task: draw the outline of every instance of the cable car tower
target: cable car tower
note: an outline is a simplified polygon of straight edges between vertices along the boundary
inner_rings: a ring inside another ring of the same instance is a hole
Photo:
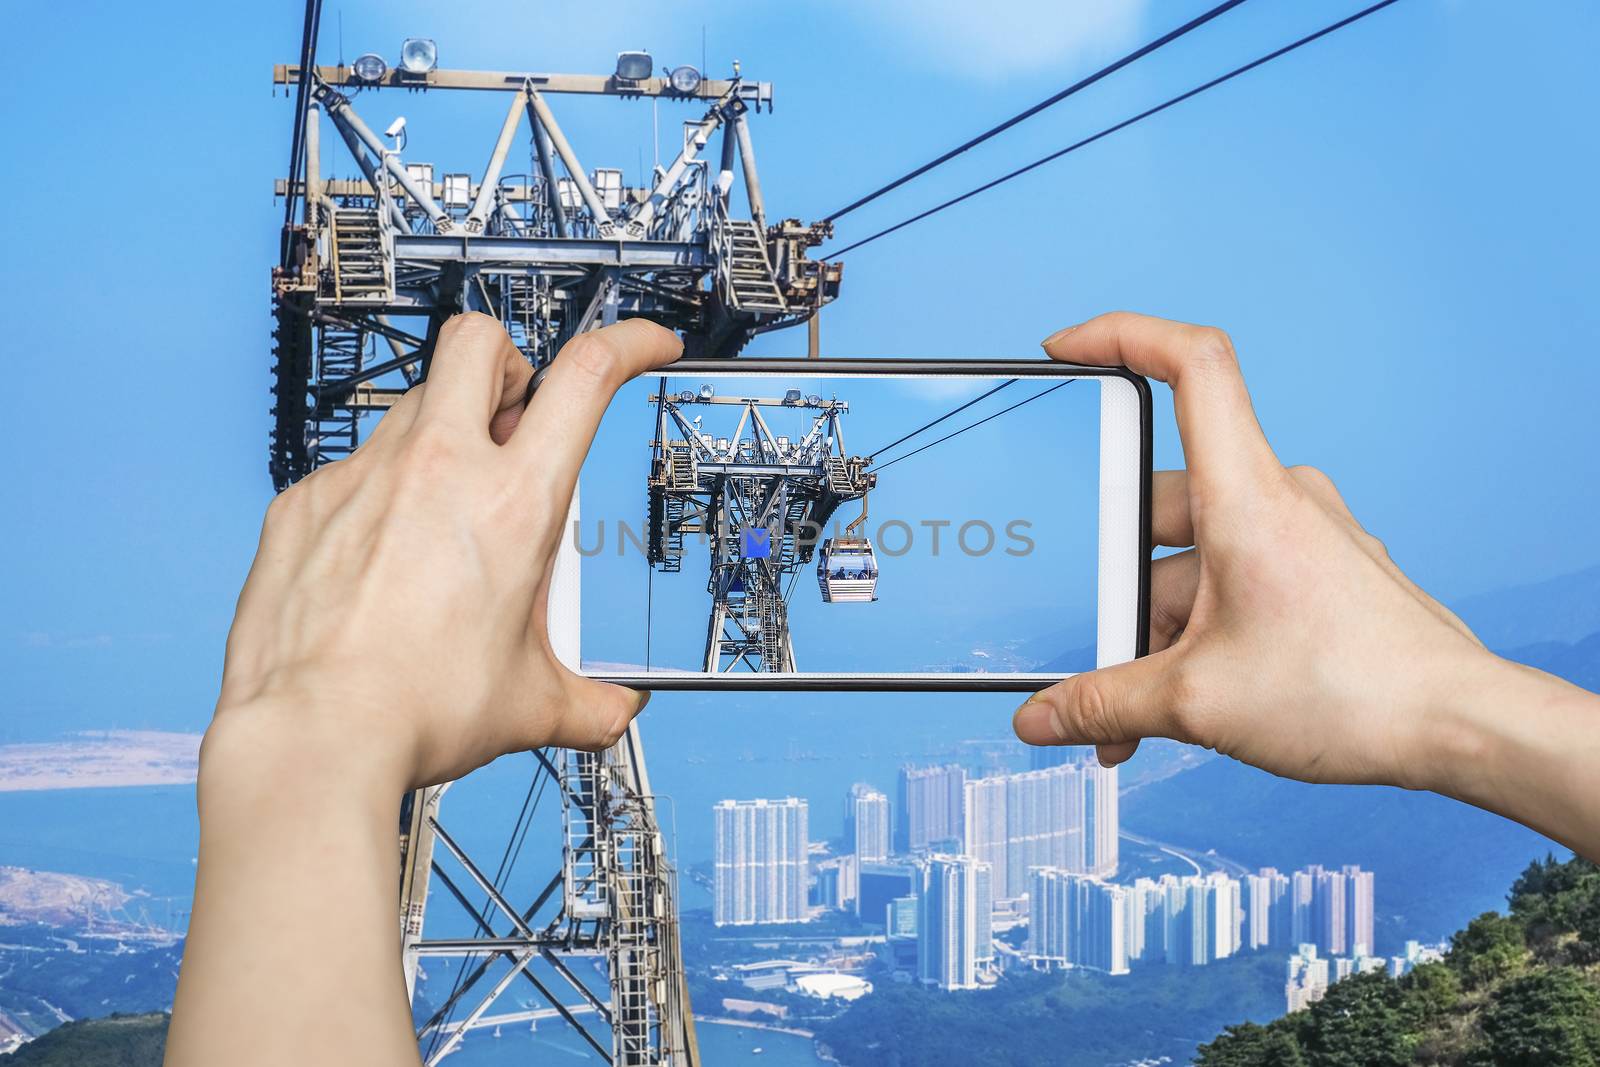
[[[792,672],[796,670],[784,582],[812,559],[828,522],[843,503],[864,498],[877,480],[867,469],[871,458],[846,454],[841,419],[849,404],[789,388],[781,398],[718,397],[710,384],[668,395],[664,377],[659,391],[648,399],[657,412],[648,483],[649,565],[664,572],[681,571],[686,535],[698,535],[708,544],[710,560],[708,590],[712,598],[703,669],[708,672]],[[810,430],[798,439],[774,434],[762,411],[788,410],[812,413]],[[696,406],[740,414],[729,436],[717,436],[684,410]]]
[[[807,251],[831,235],[831,224],[767,219],[750,133],[750,117],[771,107],[772,86],[740,77],[713,79],[686,65],[660,77],[648,53],[624,52],[609,75],[441,70],[433,41],[406,40],[394,69],[376,53],[336,67],[313,64],[321,3],[309,0],[300,64],[275,67],[274,84],[294,87],[295,124],[288,176],[276,183],[286,207],[280,258],[272,276],[275,351],[270,473],[278,489],[355,450],[369,421],[425,375],[433,340],[449,315],[471,309],[497,317],[531,364],[540,368],[575,334],[625,317],[645,315],[680,332],[690,355],[732,358],[756,334],[810,320],[838,291],[841,266],[807,259]],[[448,827],[440,806],[448,785],[415,791],[401,807],[398,843],[403,864],[396,926],[424,1062],[436,1065],[474,1029],[546,1022],[567,1027],[612,1065],[696,1067],[699,1057],[679,945],[676,877],[660,829],[636,726],[613,749],[597,754],[549,749],[533,753],[527,795],[499,865],[484,863]],[[556,118],[556,99],[601,96],[692,108],[676,158],[631,187],[619,169],[586,169]],[[459,92],[501,100],[504,110],[481,173],[436,172],[433,164],[406,157],[407,122],[397,116],[381,138],[362,116],[430,92]],[[529,899],[515,899],[510,878],[548,785],[559,810],[560,853],[540,857],[551,872]],[[323,148],[327,126],[343,149],[346,173],[337,177]],[[744,188],[744,211],[731,202],[737,166]],[[558,652],[577,635],[551,631]],[[511,988],[527,999],[508,1005]]]

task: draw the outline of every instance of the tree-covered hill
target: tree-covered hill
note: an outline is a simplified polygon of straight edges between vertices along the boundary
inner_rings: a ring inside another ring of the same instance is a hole
[[[165,1012],[133,1015],[113,1015],[99,1019],[69,1022],[24,1045],[14,1053],[0,1056],[2,1067],[162,1067],[169,1016]]]
[[[1284,958],[1274,954],[1241,955],[1198,968],[1151,965],[1120,977],[1080,971],[1057,974],[1010,973],[989,990],[946,992],[914,985],[884,982],[837,1018],[815,1025],[819,1043],[827,1047],[839,1063],[852,1067],[1098,1067],[1166,1055],[1170,1062],[1183,1062],[1222,1019],[1244,1016],[1268,1020],[1283,1009]]]
[[[1198,1050],[1196,1067],[1596,1067],[1600,1064],[1600,867],[1580,858],[1561,863],[1552,858],[1532,864],[1512,887],[1509,914],[1484,913],[1455,935],[1444,962],[1421,965],[1398,981],[1380,973],[1349,978],[1332,986],[1325,997],[1309,1009],[1264,1025],[1243,1022]]]

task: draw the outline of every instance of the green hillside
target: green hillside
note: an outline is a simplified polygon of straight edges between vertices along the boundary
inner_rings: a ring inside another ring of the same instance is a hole
[[[1194,1062],[1199,1067],[1592,1067],[1600,1066],[1600,867],[1580,858],[1561,863],[1552,858],[1530,865],[1511,890],[1509,914],[1484,913],[1456,934],[1444,962],[1422,965],[1398,981],[1379,973],[1349,978],[1332,986],[1325,997],[1310,1008],[1265,1025],[1240,1023],[1200,1049]]]
[[[1284,957],[1249,953],[1197,968],[1157,965],[1138,967],[1129,975],[1110,976],[1082,970],[1056,974],[1008,973],[992,990],[947,992],[907,983],[883,982],[835,1019],[813,1024],[819,1043],[828,1048],[838,1063],[853,1067],[1099,1067],[1128,1064],[1133,1057],[1170,1056],[1169,1062],[1181,1062],[1225,1019],[1248,1017],[1269,1020],[1282,1010]]]
[[[2,1067],[162,1067],[169,1016],[165,1013],[115,1015],[99,1019],[69,1022],[43,1035],[10,1054],[0,1056]]]

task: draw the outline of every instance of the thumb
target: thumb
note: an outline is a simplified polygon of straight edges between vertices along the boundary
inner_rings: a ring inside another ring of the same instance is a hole
[[[561,747],[596,752],[609,748],[619,741],[632,721],[648,702],[651,694],[647,691],[639,691],[574,675],[567,678],[565,706],[555,725],[552,738],[545,743]]]
[[[1109,766],[1129,758],[1141,737],[1172,736],[1173,722],[1170,673],[1176,649],[1167,649],[1141,659],[1073,676],[1032,696],[1014,715],[1013,728],[1019,739],[1032,745],[1100,745],[1100,759]]]

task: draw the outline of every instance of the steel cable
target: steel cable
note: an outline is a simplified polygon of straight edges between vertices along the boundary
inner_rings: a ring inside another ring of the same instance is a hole
[[[1005,174],[838,250],[822,253],[825,259],[834,259],[965,201],[1167,109],[1317,40],[1393,4],[1399,0],[1382,0],[1374,4],[1261,57],[1090,136]]]

